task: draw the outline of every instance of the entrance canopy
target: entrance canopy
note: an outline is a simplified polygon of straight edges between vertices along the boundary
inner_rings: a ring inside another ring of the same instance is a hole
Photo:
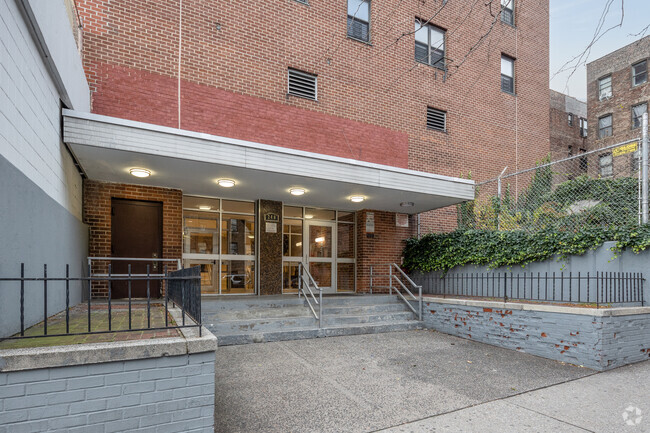
[[[185,194],[249,200],[266,199],[292,204],[350,210],[370,209],[413,214],[460,203],[474,198],[474,181],[438,175],[343,158],[279,147],[93,114],[64,110],[64,141],[69,145],[88,177],[95,180],[146,185],[182,189]],[[138,178],[131,175],[132,168],[143,168],[150,172],[150,177]],[[217,184],[217,179],[230,179],[235,181],[235,187],[225,188]],[[304,196],[290,195],[290,188],[304,188]],[[356,204],[349,199],[353,196],[363,196],[365,200]]]

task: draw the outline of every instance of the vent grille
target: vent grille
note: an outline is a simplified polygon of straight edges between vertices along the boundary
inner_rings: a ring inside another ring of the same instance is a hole
[[[317,100],[317,76],[294,69],[289,68],[288,73],[288,94],[308,99]]]
[[[442,131],[446,131],[446,116],[447,112],[442,110],[436,109],[431,107],[427,107],[427,128],[430,129]]]

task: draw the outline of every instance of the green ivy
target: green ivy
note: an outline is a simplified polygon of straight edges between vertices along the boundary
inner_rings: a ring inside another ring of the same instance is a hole
[[[562,260],[571,255],[581,255],[591,249],[595,249],[607,241],[616,241],[615,253],[628,249],[638,253],[650,247],[650,224],[641,226],[634,225],[599,227],[584,227],[580,230],[569,231],[550,227],[531,233],[523,231],[472,230],[462,229],[449,233],[427,234],[419,239],[413,238],[407,239],[404,251],[404,267],[409,271],[429,272],[434,271],[447,271],[455,266],[472,265],[485,265],[491,268],[516,265],[524,266],[529,263],[548,259],[558,255]]]

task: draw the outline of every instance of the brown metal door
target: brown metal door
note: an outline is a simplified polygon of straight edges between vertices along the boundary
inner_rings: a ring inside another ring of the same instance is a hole
[[[111,245],[112,257],[147,258],[160,258],[162,254],[162,203],[154,202],[120,199],[113,198],[112,203],[112,234]],[[131,264],[131,273],[136,274],[147,274],[147,264],[151,274],[162,273],[162,266],[159,262],[143,261],[112,261],[112,273],[128,274],[128,264]],[[131,292],[133,297],[147,298],[147,285],[145,280],[140,281],[132,281]],[[112,297],[117,298],[123,298],[128,297],[128,283],[116,281],[112,285]],[[160,297],[160,281],[150,281],[150,297],[155,298]]]

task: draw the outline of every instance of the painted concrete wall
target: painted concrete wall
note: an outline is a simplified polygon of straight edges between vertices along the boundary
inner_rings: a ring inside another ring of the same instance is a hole
[[[2,205],[0,209],[0,240],[0,275],[4,277],[20,277],[20,263],[25,263],[25,275],[29,277],[42,277],[44,264],[48,264],[48,277],[65,277],[65,265],[69,263],[71,276],[79,277],[85,274],[85,259],[87,252],[88,231],[86,226],[0,155],[0,194]],[[20,330],[20,284],[16,282],[0,282],[0,337],[11,335]],[[25,288],[25,326],[29,326],[43,320],[43,283],[27,282]],[[50,282],[48,286],[48,313],[53,314],[65,308],[65,285],[61,282]],[[82,295],[82,284],[74,281],[70,286],[70,305],[80,302]]]
[[[525,274],[529,277],[531,272],[536,276],[539,271],[543,277],[546,272],[550,276],[554,271],[558,277],[563,272],[567,277],[570,272],[576,277],[579,271],[583,277],[589,272],[591,276],[595,276],[597,272],[641,272],[647,280],[650,276],[650,251],[646,251],[636,254],[630,250],[626,250],[617,255],[610,249],[615,246],[616,242],[606,242],[596,250],[591,250],[580,256],[569,256],[566,261],[555,258],[522,266],[503,267],[490,270],[485,266],[476,266],[472,265],[457,267],[449,271],[447,275],[452,278],[457,274],[477,273],[492,274],[513,274],[514,279]],[[435,293],[436,279],[441,277],[442,273],[438,272],[423,274],[416,274],[412,276],[415,282],[423,285],[423,293]],[[650,301],[650,283],[644,283],[644,300]],[[590,300],[595,303],[595,287],[590,287]],[[503,297],[502,287],[497,287],[496,297]],[[576,291],[574,286],[571,300],[576,302]],[[568,302],[568,290],[565,290],[565,298]]]
[[[0,374],[0,433],[53,431],[60,432],[91,432],[98,433],[122,431],[145,432],[213,432],[215,389],[214,371],[215,355],[213,351],[209,352],[154,358],[12,372]]]
[[[3,70],[0,76],[0,154],[57,202],[71,213],[81,219],[82,184],[71,157],[61,142],[60,101],[62,95],[41,56],[36,42],[30,32],[29,26],[14,0],[0,2],[0,66]],[[53,52],[56,44],[64,44],[76,54],[76,47],[70,34],[70,40],[61,37],[49,41]],[[57,0],[64,18],[58,25],[71,32],[65,13],[65,6],[62,1]],[[46,31],[46,34],[57,35],[52,31]],[[56,21],[49,20],[50,26]]]
[[[70,264],[72,276],[81,276],[83,258],[87,252],[87,231],[82,222],[82,179],[69,152],[61,140],[61,101],[80,110],[89,109],[89,93],[78,52],[72,35],[63,0],[42,1],[7,0],[0,3],[0,204],[0,275],[4,277],[20,276],[20,263],[25,262],[28,276],[42,276],[44,264],[48,264],[50,276],[64,276],[66,264]],[[0,283],[0,337],[19,331],[19,297],[17,284]],[[42,286],[27,284],[25,321],[28,326],[42,320],[43,309]],[[54,314],[65,307],[64,289],[62,285],[51,284],[49,289],[48,314]],[[71,303],[81,300],[80,284],[72,284]]]
[[[506,304],[493,302],[441,300],[443,301],[425,301],[423,319],[426,327],[452,335],[560,361],[584,366],[597,370],[604,370],[648,359],[650,355],[650,308],[631,308],[627,312],[636,314],[613,315],[615,310],[590,311],[580,308],[556,307],[525,304]]]

